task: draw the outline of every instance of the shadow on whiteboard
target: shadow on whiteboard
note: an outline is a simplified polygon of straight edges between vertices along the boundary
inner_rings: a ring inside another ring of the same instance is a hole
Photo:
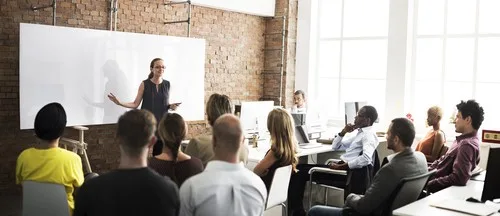
[[[101,88],[86,88],[86,93],[90,92],[91,97],[86,94],[82,97],[86,104],[92,106],[85,109],[85,114],[86,118],[100,118],[104,124],[109,124],[116,123],[120,115],[124,113],[126,109],[114,103],[108,99],[107,95],[112,92],[114,94],[119,98],[128,98],[132,94],[128,90],[131,86],[127,86],[128,80],[124,73],[120,68],[118,64],[115,60],[107,60],[101,68],[101,72],[107,82],[104,85],[104,91],[96,91],[96,89],[103,89]]]

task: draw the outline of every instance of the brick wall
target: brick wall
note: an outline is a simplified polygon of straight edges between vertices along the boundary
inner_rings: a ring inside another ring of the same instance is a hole
[[[264,53],[265,58],[264,65],[265,69],[262,72],[264,83],[262,100],[274,100],[277,106],[280,97],[282,101],[281,106],[290,107],[293,103],[293,93],[295,90],[295,68],[296,42],[297,12],[298,0],[276,0],[276,6],[275,11],[276,17],[272,19],[266,19],[265,42],[266,50]],[[285,31],[284,43],[281,34],[275,34],[283,31],[283,27]],[[280,77],[282,80],[282,90],[280,95]],[[283,65],[283,74],[281,76],[280,65]],[[281,59],[281,52],[284,52],[283,63]],[[283,26],[283,21],[282,16],[285,16],[284,27]],[[283,43],[284,45],[284,51],[280,50]]]
[[[269,21],[260,17],[194,6],[192,13],[191,37],[206,38],[207,42],[206,53],[205,98],[215,92],[227,94],[234,100],[259,100],[263,95],[264,80],[261,73],[264,68],[264,52],[265,40],[263,36]],[[47,9],[34,12],[29,9],[31,5],[48,5],[52,0],[0,0],[0,195],[20,192],[14,185],[14,173],[15,161],[19,153],[33,144],[36,141],[32,131],[19,131],[19,65],[19,22],[29,23],[52,24],[52,9]],[[163,6],[163,0],[120,0],[118,12],[118,31],[179,36],[186,36],[186,24],[163,25],[163,21],[185,19],[187,9],[181,5],[170,7]],[[82,28],[101,29],[109,29],[109,0],[58,0],[57,16],[57,25]],[[118,149],[114,141],[115,125],[102,125],[100,126],[91,126],[86,136],[86,140],[89,144],[89,157],[94,171],[102,172],[116,167],[119,157]],[[205,122],[190,122],[189,137],[204,133],[207,129]],[[289,59],[287,63],[287,73],[291,72],[294,59]],[[76,138],[76,132],[68,129],[65,136]],[[288,56],[294,56],[294,48],[287,51]],[[284,8],[283,1],[278,0],[277,5]],[[295,43],[292,37],[287,43],[291,44]],[[289,33],[292,27],[288,26]]]

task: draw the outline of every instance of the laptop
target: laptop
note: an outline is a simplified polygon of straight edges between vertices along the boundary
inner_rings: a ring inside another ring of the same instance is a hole
[[[484,202],[488,200],[492,201],[492,200],[500,198],[500,172],[498,171],[500,168],[500,145],[492,144],[489,151],[489,154],[487,164],[487,169],[491,170],[486,172],[484,181],[484,185],[482,193],[481,201]]]
[[[297,139],[299,147],[305,149],[321,147],[323,145],[320,143],[318,143],[314,140],[309,140],[308,131],[307,133],[307,128],[305,125],[301,125],[299,126],[295,126],[295,135]]]

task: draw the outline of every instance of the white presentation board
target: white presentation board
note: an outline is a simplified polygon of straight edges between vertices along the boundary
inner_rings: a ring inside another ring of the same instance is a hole
[[[41,107],[50,102],[59,102],[65,107],[68,118],[68,126],[79,125],[95,125],[116,123],[120,115],[128,109],[116,105],[107,99],[107,94],[112,92],[122,101],[130,102],[134,100],[141,82],[146,79],[150,71],[149,67],[151,60],[157,57],[164,59],[166,68],[163,78],[171,82],[170,103],[177,102],[182,102],[177,111],[186,120],[204,120],[204,104],[205,40],[201,39],[96,30],[20,23],[20,63],[19,67],[20,119],[20,129],[33,129],[34,118]]]

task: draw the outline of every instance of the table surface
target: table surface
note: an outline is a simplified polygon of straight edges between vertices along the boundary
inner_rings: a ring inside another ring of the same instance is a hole
[[[442,209],[430,206],[430,204],[436,203],[442,201],[452,199],[465,200],[470,197],[473,197],[480,200],[482,193],[484,183],[480,181],[468,181],[466,186],[452,186],[448,188],[444,189],[425,198],[419,200],[397,209],[393,211],[393,215],[404,216],[413,216],[417,215],[428,216],[434,215],[445,216],[455,216],[470,215],[463,213]],[[500,213],[496,213],[492,215],[498,216]]]

